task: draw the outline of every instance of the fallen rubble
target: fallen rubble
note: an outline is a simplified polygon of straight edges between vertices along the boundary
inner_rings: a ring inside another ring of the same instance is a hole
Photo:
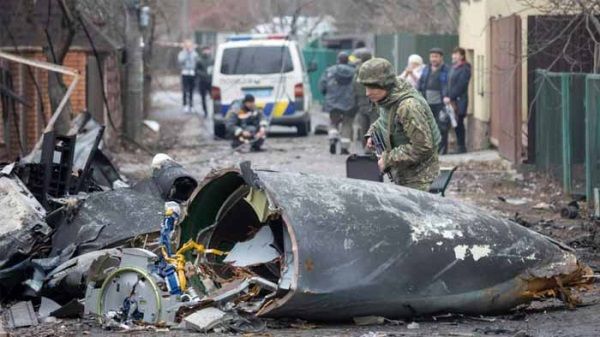
[[[0,209],[4,209],[0,229],[0,301],[4,302],[24,298],[33,298],[35,304],[44,293],[62,304],[84,296],[89,268],[99,255],[96,251],[111,248],[140,246],[151,250],[158,247],[157,234],[160,230],[164,202],[170,200],[185,200],[198,184],[188,172],[166,155],[157,155],[160,160],[152,163],[151,176],[138,183],[158,187],[153,190],[140,190],[130,187],[101,149],[104,127],[100,125],[87,114],[81,114],[75,119],[69,136],[58,135],[51,131],[45,133],[40,143],[26,158],[9,164],[0,164]]]
[[[415,190],[373,182],[251,169],[247,162],[239,168],[215,171],[199,185],[179,163],[164,155],[157,155],[152,162],[152,176],[128,188],[122,179],[95,181],[94,174],[72,171],[71,184],[78,184],[79,176],[90,176],[89,185],[77,194],[47,195],[45,207],[19,178],[19,163],[5,167],[0,178],[0,205],[18,204],[26,211],[14,216],[11,227],[3,224],[0,240],[25,234],[27,246],[5,260],[0,271],[4,300],[33,296],[35,309],[42,300],[38,315],[48,317],[48,302],[53,299],[60,308],[51,305],[54,315],[65,317],[95,316],[105,329],[131,331],[147,327],[191,329],[197,331],[259,332],[267,326],[260,318],[297,318],[315,321],[349,321],[368,322],[449,313],[480,315],[501,313],[543,297],[559,297],[572,307],[578,301],[569,291],[592,282],[592,270],[578,261],[572,249],[552,239],[466,204]]]

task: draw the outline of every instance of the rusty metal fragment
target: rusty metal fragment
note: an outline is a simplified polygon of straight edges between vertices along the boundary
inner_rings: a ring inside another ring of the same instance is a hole
[[[272,317],[295,317],[314,320],[348,320],[354,317],[371,316],[398,318],[441,313],[488,314],[500,313],[547,295],[570,299],[569,289],[590,281],[591,269],[579,262],[571,249],[556,241],[489,212],[461,202],[406,188],[373,182],[302,174],[251,170],[246,166],[239,170],[232,169],[215,172],[204,181],[191,198],[181,228],[180,243],[192,239],[202,241],[207,247],[228,251],[251,239],[267,225],[273,233],[272,246],[281,256],[276,260],[247,267],[212,257],[200,262],[223,288],[244,278],[257,277],[277,284],[276,291],[259,285],[244,292],[244,299],[252,298],[257,315]],[[257,191],[263,194],[269,205],[259,212],[249,196]],[[265,251],[257,248],[256,255],[245,257],[253,260]]]

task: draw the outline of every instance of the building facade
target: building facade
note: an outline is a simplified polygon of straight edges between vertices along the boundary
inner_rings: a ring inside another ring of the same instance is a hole
[[[470,101],[468,125],[468,147],[475,150],[485,148],[492,144],[500,149],[502,154],[512,161],[519,162],[527,145],[527,123],[529,115],[527,100],[528,77],[527,54],[527,17],[541,14],[533,7],[527,7],[519,0],[473,0],[461,2],[461,13],[459,23],[459,44],[467,50],[467,58],[474,68],[470,89]],[[503,135],[508,134],[514,136],[507,140]],[[500,125],[510,119],[510,125]]]

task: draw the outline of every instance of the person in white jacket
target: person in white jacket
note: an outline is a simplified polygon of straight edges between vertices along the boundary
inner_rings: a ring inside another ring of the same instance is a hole
[[[183,43],[183,47],[178,56],[178,63],[181,69],[183,101],[183,108],[185,112],[193,112],[193,95],[196,78],[196,65],[199,59],[199,56],[195,49],[192,40],[185,40]]]
[[[416,54],[409,55],[407,66],[403,72],[400,77],[410,83],[414,88],[418,88],[418,83],[422,73],[424,67],[423,60],[420,56]]]

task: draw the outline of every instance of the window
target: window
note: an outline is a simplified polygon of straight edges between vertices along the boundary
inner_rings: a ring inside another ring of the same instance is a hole
[[[222,60],[221,69],[221,73],[229,75],[256,74],[274,74],[284,72],[289,72],[293,70],[293,66],[289,48],[286,46],[255,46],[250,47],[246,47],[228,48],[224,50]]]

